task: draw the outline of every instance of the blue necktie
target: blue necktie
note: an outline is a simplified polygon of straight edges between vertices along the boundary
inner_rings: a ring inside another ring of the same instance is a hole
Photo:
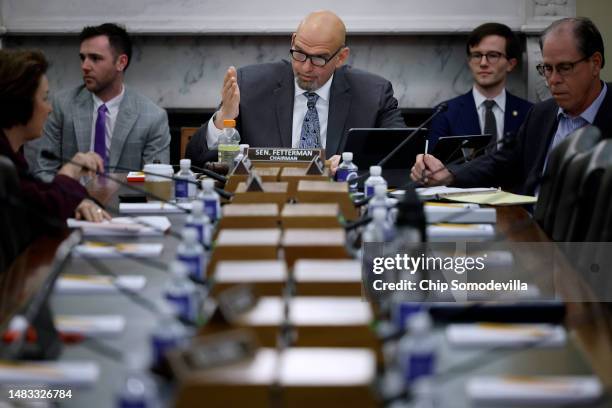
[[[98,112],[95,129],[94,151],[102,158],[105,165],[108,163],[106,149],[106,136],[105,127],[107,107],[103,104],[98,108]]]
[[[304,118],[300,140],[299,148],[306,149],[313,149],[321,147],[320,136],[320,126],[318,114],[315,106],[319,96],[313,92],[308,92],[304,94],[307,98],[307,111]]]

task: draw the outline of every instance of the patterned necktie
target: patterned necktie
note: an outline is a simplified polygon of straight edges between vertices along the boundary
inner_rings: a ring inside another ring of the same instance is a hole
[[[497,103],[493,100],[486,100],[483,102],[485,109],[484,134],[491,134],[491,140],[487,148],[487,151],[493,151],[497,150],[497,125],[495,116],[493,112],[493,108]]]
[[[103,103],[98,109],[98,113],[95,128],[94,151],[102,158],[105,165],[107,164],[106,141],[106,134],[105,130],[106,114],[108,111],[107,107]]]
[[[320,126],[318,114],[315,106],[319,96],[313,92],[308,92],[303,94],[307,97],[307,111],[304,118],[300,140],[299,148],[306,149],[315,149],[321,147],[320,138]]]

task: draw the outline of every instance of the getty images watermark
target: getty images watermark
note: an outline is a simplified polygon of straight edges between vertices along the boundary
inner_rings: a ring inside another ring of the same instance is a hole
[[[612,273],[606,274],[599,272],[612,270],[612,243],[565,243],[561,245],[553,243],[512,243],[502,242],[488,243],[455,242],[449,243],[407,244],[401,247],[391,244],[365,243],[362,259],[363,294],[372,301],[403,297],[407,300],[442,302],[474,300],[483,301],[523,301],[563,299],[569,301],[612,301]]]

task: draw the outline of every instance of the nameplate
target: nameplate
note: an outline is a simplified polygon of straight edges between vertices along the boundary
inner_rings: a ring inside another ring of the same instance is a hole
[[[314,157],[310,163],[306,173],[308,175],[323,175],[325,166],[324,162],[322,161],[320,156],[316,155],[318,156]]]
[[[249,148],[247,157],[253,161],[261,162],[261,161],[284,162],[310,162],[317,156],[324,157],[324,149],[299,149],[277,148]]]

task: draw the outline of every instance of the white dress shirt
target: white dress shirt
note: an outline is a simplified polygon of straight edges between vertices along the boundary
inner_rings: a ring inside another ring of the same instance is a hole
[[[307,91],[299,87],[296,80],[295,85],[294,103],[292,125],[292,147],[296,149],[299,145],[304,117],[307,111],[307,97],[303,94]],[[319,119],[320,129],[320,136],[321,146],[326,147],[326,141],[330,93],[333,76],[333,74],[324,85],[314,92],[319,96],[315,105]],[[209,121],[207,128],[206,137],[208,148],[213,149],[217,147],[218,141],[222,131],[215,126],[214,121],[215,115]]]
[[[497,141],[502,140],[504,133],[504,115],[506,103],[506,91],[504,87],[501,93],[492,99],[496,103],[492,110],[495,117],[497,128]],[[484,103],[488,98],[481,94],[474,85],[473,90],[473,95],[478,114],[481,131],[481,133],[484,132],[486,111]]]
[[[90,151],[94,151],[95,141],[95,131],[98,114],[98,110],[101,105],[105,104],[107,109],[105,124],[105,133],[106,157],[110,159],[110,148],[114,129],[119,110],[120,105],[124,95],[125,88],[123,86],[120,94],[106,102],[104,102],[94,94],[92,92],[93,102],[93,115],[91,136]]]

